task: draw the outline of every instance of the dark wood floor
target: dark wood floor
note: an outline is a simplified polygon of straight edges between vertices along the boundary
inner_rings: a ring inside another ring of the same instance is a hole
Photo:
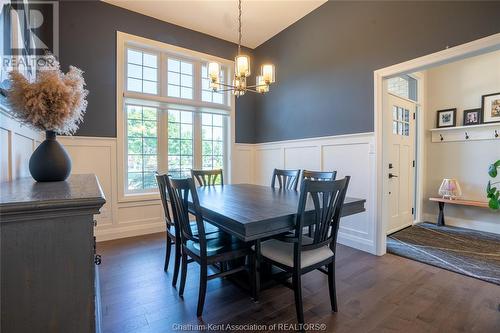
[[[337,263],[337,288],[339,304],[339,312],[335,314],[330,311],[326,276],[319,272],[311,272],[303,277],[303,292],[306,323],[325,323],[327,332],[481,332],[500,332],[500,287],[492,284],[389,254],[378,257],[347,247],[339,245]],[[281,286],[262,291],[260,303],[253,303],[247,293],[235,286],[228,280],[209,280],[203,321],[198,321],[196,315],[198,279],[198,266],[190,263],[184,299],[179,297],[176,289],[171,286],[171,271],[163,273],[164,245],[163,233],[98,243],[98,252],[103,255],[100,268],[103,330],[107,332],[170,332],[175,330],[175,324],[232,324],[295,324],[295,313],[293,291]]]

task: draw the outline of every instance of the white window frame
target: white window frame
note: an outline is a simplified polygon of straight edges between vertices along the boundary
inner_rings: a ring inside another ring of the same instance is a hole
[[[117,166],[118,202],[128,202],[154,200],[158,200],[159,196],[156,188],[150,191],[133,192],[127,191],[127,139],[126,134],[127,130],[126,123],[127,119],[125,109],[127,101],[133,103],[134,99],[148,102],[152,106],[158,106],[164,109],[168,107],[175,109],[174,105],[178,105],[180,110],[190,109],[193,113],[193,168],[201,168],[202,163],[201,144],[201,111],[218,113],[224,114],[225,127],[224,140],[224,178],[229,181],[231,177],[230,163],[231,159],[231,153],[234,143],[234,129],[235,97],[231,94],[227,94],[225,98],[226,105],[201,101],[201,62],[216,61],[227,68],[227,83],[233,74],[234,62],[229,60],[137,36],[117,31],[117,56],[116,71],[117,79],[116,83],[117,95]],[[127,92],[127,60],[126,55],[127,47],[140,51],[157,53],[159,62],[158,71],[158,95],[133,92]],[[167,97],[167,54],[177,59],[193,62],[193,100],[179,98]],[[167,151],[168,133],[167,128],[168,120],[166,111],[159,113],[158,134],[158,151]],[[167,169],[167,161],[158,158],[158,170],[164,173]],[[196,96],[200,96],[200,100],[196,100]]]

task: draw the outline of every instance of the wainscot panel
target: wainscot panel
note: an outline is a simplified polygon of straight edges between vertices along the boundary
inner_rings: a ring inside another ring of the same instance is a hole
[[[255,144],[255,164],[253,168],[255,172],[254,184],[269,185],[271,180],[272,171],[274,168],[320,170],[326,171],[337,170],[339,179],[347,175],[352,177],[348,192],[348,196],[366,199],[366,212],[342,219],[339,234],[339,242],[343,244],[375,254],[375,217],[374,213],[375,193],[375,164],[374,141],[373,133],[358,134],[283,141],[269,143]]]
[[[43,139],[43,133],[21,124],[10,116],[6,109],[5,111],[0,104],[0,182],[8,181],[24,177],[31,177],[29,171],[29,160],[32,153]]]
[[[161,205],[159,199],[144,201],[121,203],[117,203],[117,177],[116,138],[87,137],[79,136],[59,137],[59,141],[64,145],[72,158],[72,174],[93,173],[98,177],[106,197],[106,203],[101,210],[101,214],[96,216],[97,222],[95,233],[98,241],[127,237],[163,231],[165,227],[162,217]]]

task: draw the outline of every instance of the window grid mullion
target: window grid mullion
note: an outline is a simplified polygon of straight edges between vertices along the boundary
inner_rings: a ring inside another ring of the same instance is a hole
[[[162,109],[158,109],[158,113],[157,117],[159,126],[157,135],[158,139],[158,147],[157,151],[158,165],[158,169],[162,172],[168,173],[168,112]],[[167,96],[168,73],[167,68],[167,55],[162,52],[160,56],[160,63],[159,67],[160,71],[159,76],[159,81],[160,87],[159,86],[160,96]]]
[[[193,126],[194,124],[193,133],[193,138],[194,142],[193,147],[193,167],[197,169],[201,169],[202,167],[202,135],[201,114],[199,113],[195,113],[193,119]]]

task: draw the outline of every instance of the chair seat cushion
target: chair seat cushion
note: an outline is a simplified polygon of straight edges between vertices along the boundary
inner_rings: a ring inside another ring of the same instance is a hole
[[[261,243],[261,253],[264,257],[289,267],[293,267],[294,249],[294,243],[280,241],[276,239],[271,239]],[[334,254],[328,246],[325,246],[320,248],[301,252],[301,268],[304,268],[320,262],[332,257]],[[303,245],[311,244],[313,241],[310,237],[303,236],[302,241]]]

